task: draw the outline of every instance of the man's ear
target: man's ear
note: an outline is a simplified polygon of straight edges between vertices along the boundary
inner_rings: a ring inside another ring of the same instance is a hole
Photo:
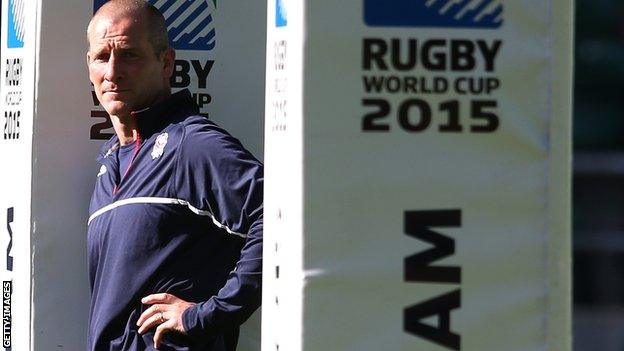
[[[87,51],[85,56],[86,60],[86,63],[89,79],[90,80],[92,84],[93,82],[91,80],[91,72],[90,68],[91,56],[89,51]]]
[[[173,75],[173,71],[175,62],[175,50],[172,48],[168,47],[163,53],[163,78],[169,79]]]

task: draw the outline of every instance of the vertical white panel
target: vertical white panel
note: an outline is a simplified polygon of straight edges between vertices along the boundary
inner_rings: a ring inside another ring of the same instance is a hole
[[[300,86],[287,85],[303,99],[301,163],[292,163],[280,173],[295,177],[301,167],[303,219],[302,271],[268,290],[272,294],[285,293],[303,285],[303,319],[278,310],[268,312],[265,297],[265,313],[275,313],[276,325],[301,325],[302,350],[565,350],[570,348],[569,181],[570,175],[571,5],[557,1],[349,0],[337,5],[329,1],[305,1],[303,30],[296,39],[303,41],[303,81]],[[268,147],[279,140],[270,130],[267,117],[267,162],[285,151]],[[283,191],[267,187],[267,198],[278,198]],[[265,263],[280,256],[266,251]],[[299,227],[284,227],[286,233],[299,233]],[[280,222],[267,216],[267,228]],[[291,245],[300,240],[295,236],[289,236]],[[275,98],[267,93],[267,105]]]
[[[33,143],[33,181],[32,210],[33,230],[32,239],[33,257],[32,261],[33,281],[33,331],[32,350],[85,350],[89,302],[89,282],[87,274],[86,241],[86,223],[88,202],[97,170],[95,160],[100,144],[89,140],[90,123],[88,107],[91,103],[86,64],[86,29],[91,11],[90,2],[54,1],[41,1],[39,24],[37,95]]]
[[[267,18],[267,52],[265,122],[265,188],[264,217],[265,229],[263,263],[263,281],[262,350],[302,350],[303,291],[305,282],[303,262],[303,168],[303,89],[303,35],[304,23],[302,2],[290,0],[268,1]]]
[[[2,0],[2,39],[0,48],[2,77],[0,83],[0,96],[1,102],[0,117],[0,193],[0,274],[2,282],[3,304],[3,324],[2,349],[27,350],[30,343],[31,303],[31,252],[30,248],[31,216],[31,157],[34,99],[36,31],[36,19],[37,1]]]

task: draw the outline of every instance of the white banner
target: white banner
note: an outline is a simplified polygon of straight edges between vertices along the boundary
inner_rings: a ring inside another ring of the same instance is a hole
[[[2,350],[14,350],[27,349],[30,341],[31,304],[31,265],[30,238],[31,200],[31,145],[33,126],[36,36],[35,28],[36,3],[22,0],[2,0],[1,35],[1,58],[0,69],[3,73],[0,85],[1,106],[0,111],[2,131],[0,135],[0,213],[0,274],[2,282],[3,310],[3,321]]]
[[[277,327],[263,332],[263,350],[570,350],[570,137],[572,9],[568,1],[432,0],[348,0],[337,4],[327,1],[268,0],[266,127],[266,183],[263,324]]]

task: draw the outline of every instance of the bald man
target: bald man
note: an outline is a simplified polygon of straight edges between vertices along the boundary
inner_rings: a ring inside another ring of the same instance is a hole
[[[111,118],[116,133],[103,147],[99,158],[99,170],[89,209],[88,232],[89,271],[92,293],[88,334],[88,350],[143,350],[232,351],[236,349],[239,327],[260,305],[262,260],[263,166],[227,132],[199,114],[199,109],[186,90],[172,94],[169,83],[176,53],[169,47],[164,19],[156,8],[141,0],[112,0],[101,7],[90,22],[87,32],[89,43],[87,58],[90,79],[100,102]]]

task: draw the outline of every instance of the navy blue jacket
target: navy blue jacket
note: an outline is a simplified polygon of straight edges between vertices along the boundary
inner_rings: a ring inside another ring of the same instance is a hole
[[[134,114],[138,122],[139,136],[132,162],[127,172],[120,172],[116,155],[119,144],[116,135],[104,145],[98,160],[100,167],[89,210],[88,231],[88,248],[89,270],[92,293],[88,333],[88,349],[96,351],[121,350],[153,350],[154,328],[142,336],[138,334],[136,323],[142,312],[149,307],[141,304],[140,299],[150,294],[166,292],[198,304],[183,313],[183,324],[189,336],[167,332],[159,350],[216,351],[235,350],[238,334],[238,328],[261,303],[261,286],[263,213],[263,166],[228,133],[207,119],[198,115],[198,109],[187,90],[172,95],[167,101]]]

